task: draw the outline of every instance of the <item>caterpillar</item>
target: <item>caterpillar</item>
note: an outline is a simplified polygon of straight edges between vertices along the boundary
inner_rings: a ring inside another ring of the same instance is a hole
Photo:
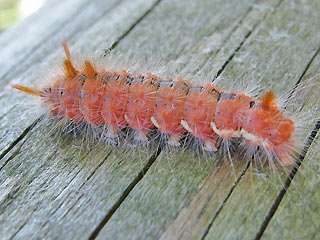
[[[47,107],[52,115],[66,120],[73,123],[85,123],[95,126],[104,126],[107,130],[107,137],[111,139],[117,138],[120,131],[127,127],[135,131],[135,139],[142,142],[147,142],[149,133],[155,129],[161,133],[168,135],[167,144],[174,146],[181,146],[181,138],[188,134],[201,141],[203,151],[214,152],[218,150],[217,143],[219,139],[227,140],[240,139],[250,146],[263,149],[267,152],[270,160],[277,160],[281,166],[289,166],[293,164],[295,142],[293,136],[295,129],[294,121],[284,116],[277,106],[275,94],[271,91],[264,94],[260,100],[239,92],[225,90],[211,84],[201,85],[194,85],[188,81],[181,78],[175,79],[164,79],[149,72],[143,74],[133,75],[125,70],[118,72],[111,72],[105,69],[96,69],[89,60],[85,60],[82,69],[75,69],[71,59],[71,55],[66,42],[62,43],[66,56],[63,63],[64,69],[64,75],[55,77],[55,83],[39,89],[13,84],[12,87],[29,94],[38,96]]]

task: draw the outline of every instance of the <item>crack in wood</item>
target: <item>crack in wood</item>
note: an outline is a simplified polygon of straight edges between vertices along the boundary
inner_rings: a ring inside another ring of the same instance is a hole
[[[233,52],[229,57],[218,71],[216,75],[212,80],[213,83],[221,74],[234,57],[239,50],[241,49],[244,44],[254,32],[257,28],[269,15],[268,11],[261,20],[255,23],[250,31],[248,31],[248,32],[244,38],[240,43],[239,45]],[[280,0],[274,9],[271,13],[272,15],[276,10],[279,6],[280,6],[283,1],[284,0]]]
[[[247,170],[251,164],[251,160],[250,162],[249,160],[246,166],[243,171],[242,171],[240,175],[232,186],[227,195],[224,199],[220,206],[216,212],[214,216],[211,220],[204,233],[201,238],[201,240],[204,240],[208,234],[215,220],[218,216],[219,214],[222,210],[224,206],[232,194],[232,193],[242,178],[245,174]]]
[[[300,76],[298,80],[295,84],[292,90],[289,94],[285,102],[285,104],[287,104],[293,95],[294,93],[297,89],[303,78],[307,72],[313,62],[318,54],[320,53],[320,44],[319,47],[314,54],[310,60],[307,64],[304,70]]]
[[[53,201],[60,197],[61,195],[64,191],[72,182],[78,175],[82,170],[83,169],[85,165],[83,165],[79,170],[71,179],[68,184],[64,187],[62,189],[58,195],[54,198],[53,197]],[[84,159],[88,154],[87,152],[80,160],[80,161]],[[54,214],[53,212],[52,216]]]
[[[153,4],[152,4],[150,8],[139,18],[119,37],[118,38],[115,42],[113,42],[111,46],[109,48],[105,49],[103,56],[104,57],[120,43],[135,27],[146,17],[147,17],[162,0],[158,0]]]
[[[15,238],[15,237],[19,232],[19,230],[20,232],[22,228],[27,224],[29,219],[27,219],[18,229],[13,235],[9,238],[10,240]]]
[[[91,240],[96,239],[99,233],[102,229],[108,222],[116,211],[125,200],[130,193],[135,187],[143,178],[157,158],[159,156],[163,146],[159,146],[156,152],[150,157],[148,161],[143,168],[138,174],[135,178],[127,187],[123,192],[119,198],[105,216],[100,223],[91,234],[89,238],[87,239]]]
[[[57,199],[71,183],[78,175],[82,170],[85,167],[83,166],[82,166],[79,171],[75,174],[69,182],[60,192],[54,199],[53,197],[53,201]],[[106,160],[110,155],[111,154],[111,150],[104,159],[98,165],[93,171],[93,173],[87,178],[86,182],[85,182],[80,186],[79,191],[83,186],[93,175],[97,170]],[[62,201],[52,212],[49,216],[53,216],[66,202]],[[32,215],[30,215],[22,227],[19,228],[14,234],[14,236],[18,234],[28,222],[30,220],[31,216]],[[49,220],[48,220],[41,226],[42,228],[44,227],[48,224]],[[81,159],[84,159],[88,154],[87,152]],[[69,209],[68,208],[67,214],[73,207],[73,206]],[[79,201],[83,194],[81,194],[81,195],[77,201]],[[37,208],[33,210],[35,213],[38,208]],[[70,194],[70,193],[66,196],[67,199]],[[61,219],[66,215],[65,213],[64,215]]]
[[[241,25],[246,18],[253,9],[253,8],[254,7],[250,6],[240,19],[238,23],[236,24],[235,25],[225,39],[223,44],[221,46],[214,54],[209,56],[202,62],[201,66],[203,66],[207,63],[209,59],[218,55],[220,51],[225,45],[229,40],[233,34]],[[221,67],[218,72],[211,82],[213,82],[222,72]],[[194,74],[195,74],[201,70],[201,67],[194,72]],[[240,44],[236,50],[231,54],[234,55],[239,47],[240,47],[241,43]],[[262,0],[257,0],[252,4],[257,4],[257,3]],[[245,35],[244,41],[247,39]],[[226,61],[230,62],[231,58],[229,61],[229,59]],[[223,67],[226,62],[225,62],[222,67]]]
[[[304,148],[300,154],[298,160],[297,160],[295,165],[291,171],[278,195],[270,209],[266,217],[263,221],[258,232],[257,233],[254,239],[255,240],[260,240],[262,236],[268,225],[278,208],[283,198],[286,193],[299,169],[309,150],[315,138],[319,131],[320,127],[320,118],[319,118],[308,138],[304,147]]]
[[[10,144],[0,155],[0,160],[4,158],[19,142],[23,140],[26,136],[37,124],[43,117],[43,116],[37,119],[22,132],[15,141]],[[0,172],[4,167],[5,165],[19,153],[19,151],[15,151],[6,161],[0,168]]]
[[[320,128],[320,118],[319,118],[309,136],[305,144],[303,149],[299,155],[299,156],[295,164],[295,165],[291,171],[278,195],[270,209],[267,215],[263,221],[258,232],[257,233],[254,239],[255,240],[259,240],[262,236],[268,225],[274,215],[280,204],[283,198],[291,184],[302,163],[306,156]],[[300,83],[318,54],[319,54],[320,50],[320,45],[319,47],[314,54],[308,63],[300,76],[298,80],[295,84],[286,101],[285,104],[289,101],[292,96],[297,89],[297,88]]]

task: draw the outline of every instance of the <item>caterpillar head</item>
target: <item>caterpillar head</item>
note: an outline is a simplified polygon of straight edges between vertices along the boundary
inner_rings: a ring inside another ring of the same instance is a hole
[[[268,92],[263,97],[260,103],[256,103],[253,107],[244,111],[238,111],[237,117],[241,123],[241,135],[246,141],[252,144],[263,147],[265,150],[270,151],[277,155],[282,165],[290,165],[287,158],[292,154],[292,147],[283,147],[287,145],[292,145],[292,140],[291,138],[294,131],[294,122],[290,119],[286,118],[279,110],[275,102],[275,96],[272,92]]]

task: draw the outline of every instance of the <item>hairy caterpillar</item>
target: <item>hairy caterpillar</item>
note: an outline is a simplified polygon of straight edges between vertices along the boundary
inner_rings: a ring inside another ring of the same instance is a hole
[[[15,84],[11,87],[40,97],[42,102],[46,104],[52,115],[62,118],[74,123],[86,123],[96,126],[104,126],[107,130],[107,136],[112,139],[116,138],[120,130],[128,126],[135,131],[135,139],[144,142],[148,141],[148,133],[157,127],[159,132],[169,136],[167,144],[179,147],[181,138],[188,133],[202,141],[204,151],[216,152],[217,148],[216,142],[220,138],[225,140],[242,139],[251,146],[255,146],[264,149],[267,153],[270,160],[277,159],[282,166],[289,166],[293,164],[295,142],[292,135],[295,129],[294,121],[282,115],[275,102],[275,95],[270,90],[259,100],[241,93],[225,90],[209,84],[204,86],[194,85],[184,79],[164,79],[151,73],[133,75],[125,70],[118,72],[110,72],[104,69],[95,69],[90,61],[86,59],[81,70],[75,68],[71,60],[71,56],[66,43],[62,43],[66,56],[64,63],[64,76],[55,78],[53,85],[39,89],[35,89]]]

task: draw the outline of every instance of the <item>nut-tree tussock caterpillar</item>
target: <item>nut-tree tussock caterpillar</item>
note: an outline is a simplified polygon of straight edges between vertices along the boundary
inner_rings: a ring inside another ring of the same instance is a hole
[[[76,69],[71,60],[71,56],[67,46],[64,42],[63,45],[66,55],[64,62],[64,75],[56,78],[54,83],[41,89],[35,89],[15,84],[11,87],[39,97],[48,108],[51,114],[59,118],[63,118],[70,122],[77,123],[85,123],[95,126],[103,126],[107,131],[107,137],[112,139],[116,138],[121,130],[127,126],[135,131],[135,139],[143,142],[148,141],[148,134],[156,128],[158,132],[169,135],[167,143],[173,146],[179,146],[183,136],[188,133],[201,141],[203,150],[213,152],[217,151],[216,141],[220,138],[224,140],[241,139],[249,146],[258,147],[266,152],[270,161],[277,160],[283,166],[289,166],[294,163],[295,141],[293,134],[295,130],[295,122],[282,114],[275,102],[276,97],[272,91],[265,93],[260,100],[244,94],[225,90],[211,84],[203,85],[194,85],[184,79],[164,79],[151,73],[145,73],[134,76],[125,70],[118,72],[111,72],[106,69],[95,69],[90,61],[85,60],[82,69]]]

